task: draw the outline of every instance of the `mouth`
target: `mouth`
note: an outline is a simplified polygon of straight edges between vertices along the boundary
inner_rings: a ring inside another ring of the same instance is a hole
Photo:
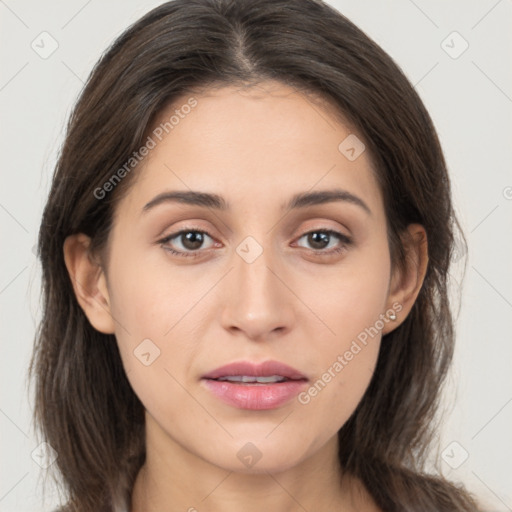
[[[205,375],[201,379],[205,387],[223,402],[240,409],[257,410],[275,409],[287,403],[306,386],[308,379],[304,374],[289,366],[276,361],[267,361],[261,364],[242,361],[223,366]]]
[[[228,364],[218,368],[204,375],[202,379],[223,380],[230,380],[240,382],[259,382],[263,383],[276,382],[284,380],[307,380],[307,377],[298,370],[281,362],[269,360],[262,363],[254,363],[247,361],[241,361]]]
[[[257,376],[251,376],[247,375],[239,376],[230,375],[216,379],[211,379],[213,380],[231,382],[236,382],[242,384],[255,384],[264,385],[271,384],[293,380],[280,375],[264,376],[259,377]]]

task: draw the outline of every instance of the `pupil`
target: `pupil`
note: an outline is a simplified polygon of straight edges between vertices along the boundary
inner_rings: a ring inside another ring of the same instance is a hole
[[[309,236],[309,241],[312,247],[321,249],[328,245],[329,239],[328,241],[329,235],[330,234],[319,232],[321,233],[317,232],[315,233],[311,233],[307,236]]]
[[[185,237],[186,243],[183,244],[186,248],[191,250],[200,248],[200,245],[201,247],[203,241],[203,237],[202,233],[196,232],[189,232],[185,234]]]

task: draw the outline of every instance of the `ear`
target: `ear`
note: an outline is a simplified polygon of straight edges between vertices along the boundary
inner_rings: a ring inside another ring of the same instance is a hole
[[[428,242],[426,232],[423,226],[419,224],[410,224],[405,235],[402,239],[406,253],[405,264],[405,268],[401,270],[398,266],[393,273],[390,285],[387,304],[387,311],[393,310],[397,318],[393,321],[386,322],[382,332],[383,335],[389,333],[401,324],[409,314],[415,302],[423,283],[426,274],[428,263]]]
[[[63,246],[64,258],[77,300],[92,326],[97,330],[106,334],[113,334],[115,325],[110,309],[110,304],[105,273],[100,263],[95,261],[89,249],[90,245],[90,238],[83,233],[67,236]]]

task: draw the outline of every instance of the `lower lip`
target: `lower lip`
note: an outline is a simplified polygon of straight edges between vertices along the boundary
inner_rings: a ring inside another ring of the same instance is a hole
[[[292,380],[279,383],[269,384],[242,384],[225,381],[221,381],[209,379],[202,379],[206,386],[212,393],[229,405],[242,409],[255,410],[265,410],[277,408],[285,404],[300,392],[308,383],[304,380]]]

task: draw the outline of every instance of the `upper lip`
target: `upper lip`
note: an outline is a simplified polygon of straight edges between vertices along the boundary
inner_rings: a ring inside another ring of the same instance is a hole
[[[218,368],[202,376],[203,379],[216,379],[229,376],[245,376],[264,377],[278,375],[293,380],[307,380],[307,377],[298,370],[278,361],[269,360],[258,364],[248,361],[244,361],[234,362]]]

